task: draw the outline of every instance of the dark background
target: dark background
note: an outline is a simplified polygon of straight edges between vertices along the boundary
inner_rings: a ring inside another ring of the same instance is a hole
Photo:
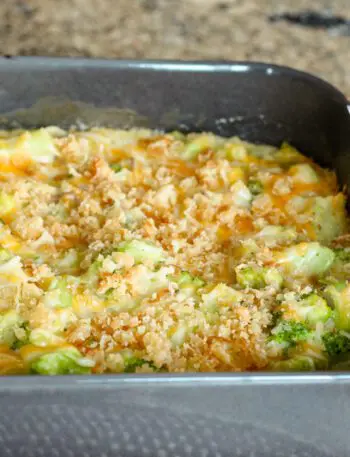
[[[313,13],[340,17],[344,20],[350,20],[350,0],[52,0],[0,0],[0,54],[83,56],[117,58],[223,59],[257,60],[283,64],[312,72],[330,81],[350,96],[350,24],[324,28],[308,27],[283,21],[271,22],[269,16],[284,13],[295,13],[300,15],[303,11],[312,9]]]

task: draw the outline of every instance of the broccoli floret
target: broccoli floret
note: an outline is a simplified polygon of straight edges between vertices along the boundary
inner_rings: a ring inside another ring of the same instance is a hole
[[[275,155],[277,151],[277,148],[273,146],[262,144],[244,143],[246,144],[249,155],[266,160],[269,160],[274,159]]]
[[[245,144],[239,142],[238,138],[233,138],[234,142],[230,143],[225,146],[227,158],[230,160],[235,161],[246,161],[248,156],[248,152],[246,147]],[[234,141],[238,141],[237,143]]]
[[[242,293],[230,287],[223,283],[219,283],[208,293],[202,295],[202,305],[201,305],[206,312],[216,312],[220,306],[233,306],[241,301],[243,297]]]
[[[277,255],[277,262],[283,266],[284,266],[294,274],[298,276],[316,276],[321,275],[329,269],[334,261],[335,255],[331,249],[321,245],[317,242],[306,243],[306,242],[291,247],[283,251]]]
[[[181,158],[185,160],[192,160],[196,158],[200,153],[206,150],[215,146],[215,141],[216,139],[214,135],[206,135],[202,134],[197,136],[191,141],[187,144],[181,154]]]
[[[332,291],[339,292],[339,293],[343,291],[347,286],[347,282],[345,281],[336,281],[338,282],[333,282],[330,284],[325,288],[323,293],[325,294],[326,298],[330,300],[332,305],[335,306],[334,300],[335,301],[336,300],[334,296],[332,295]]]
[[[80,257],[78,252],[74,249],[70,249],[67,253],[66,251],[63,256],[58,259],[56,263],[56,267],[59,273],[62,274],[71,274],[77,272],[79,268],[80,262]]]
[[[328,354],[332,357],[349,352],[350,352],[350,337],[343,333],[338,331],[333,332],[328,332],[323,335],[322,338],[325,348]]]
[[[10,310],[0,316],[0,344],[5,344],[9,347],[15,346],[19,340],[23,339],[16,336],[23,333],[23,338],[25,341],[25,335],[24,331],[21,331],[22,327],[24,324],[23,320],[14,310]]]
[[[131,358],[126,359],[124,363],[124,372],[129,373],[133,373],[135,372],[137,367],[141,367],[146,364],[147,365],[155,371],[157,371],[157,369],[153,363],[141,358],[133,357],[129,357]]]
[[[248,188],[253,196],[259,195],[259,194],[263,192],[264,188],[262,182],[256,179],[249,179],[248,184]]]
[[[37,162],[44,163],[51,163],[54,159],[58,152],[56,147],[54,143],[54,140],[50,134],[45,128],[41,128],[41,129],[33,131],[27,131],[19,137],[18,145],[18,149],[25,152],[29,153],[32,158]]]
[[[295,346],[298,342],[306,340],[309,337],[310,333],[309,329],[303,323],[290,320],[291,321],[282,320],[272,329],[271,333],[270,340],[281,344],[285,343],[289,347]]]
[[[317,324],[319,322],[326,322],[331,316],[332,310],[327,304],[326,300],[316,294],[313,293],[303,299],[298,307],[297,311],[300,317],[301,317],[310,324],[313,325]]]
[[[30,335],[30,330],[28,324],[28,322],[22,322],[17,328],[15,331],[16,340],[12,343],[11,348],[12,350],[16,350],[29,343]]]
[[[102,266],[102,262],[97,260],[95,260],[89,267],[85,274],[81,276],[81,278],[82,282],[86,284],[92,288],[96,287],[98,282],[99,276],[99,270]]]
[[[274,288],[279,289],[282,287],[283,283],[283,277],[279,271],[275,268],[263,268],[263,273],[265,284],[269,286],[273,286]]]
[[[284,313],[280,310],[274,310],[276,311],[272,311],[271,316],[272,316],[271,321],[270,327],[273,328],[277,326],[278,322],[280,322],[282,318],[283,314]]]
[[[184,271],[177,277],[175,277],[169,278],[176,282],[180,288],[185,287],[193,287],[191,286],[198,288],[204,285],[204,281],[197,277],[192,276],[189,272]]]
[[[279,244],[289,244],[294,241],[297,237],[297,233],[295,229],[291,227],[285,227],[276,225],[269,225],[264,227],[261,231],[256,234],[255,237],[257,240],[261,240],[269,247],[273,247]]]
[[[12,258],[12,256],[10,252],[5,249],[1,248],[0,249],[0,264],[2,264],[6,262]]]
[[[179,293],[182,297],[186,296],[190,297],[198,294],[198,290],[202,288],[206,284],[203,280],[198,277],[192,276],[188,271],[184,271],[177,275],[172,275],[168,276],[168,280],[177,284]]]
[[[252,288],[259,289],[265,287],[265,282],[263,273],[262,269],[258,268],[248,267],[244,267],[246,268],[236,269],[236,278],[237,282],[241,287],[246,288]]]
[[[335,238],[344,233],[346,229],[346,222],[345,199],[344,194],[340,193],[338,195],[325,197],[315,196],[315,202],[311,211],[311,215],[316,236],[320,242],[328,244]]]
[[[298,372],[301,371],[313,371],[316,369],[315,362],[311,357],[299,355],[287,360],[272,362],[269,367],[271,371],[279,371],[283,372],[294,371]]]
[[[334,321],[337,328],[343,330],[350,330],[350,286],[343,282],[339,282],[339,283],[332,285],[326,287],[323,292],[324,296],[331,307],[334,308]]]
[[[27,342],[35,346],[40,347],[55,346],[55,345],[60,343],[61,339],[60,337],[56,336],[54,332],[40,328],[36,328],[31,331]]]
[[[277,152],[274,157],[276,161],[277,161],[283,166],[288,167],[293,165],[304,161],[305,157],[295,148],[286,142],[283,142],[280,148]]]
[[[337,248],[333,250],[335,254],[337,260],[341,261],[343,263],[350,263],[350,248]]]
[[[93,366],[93,362],[88,359],[84,359],[80,353],[76,348],[67,348],[63,349],[60,349],[55,352],[51,352],[43,355],[34,360],[34,361],[31,365],[31,371],[34,373],[44,375],[54,375],[77,374],[87,374],[91,372],[91,366]]]
[[[251,204],[252,199],[252,195],[249,189],[244,183],[242,180],[238,180],[232,185],[231,190],[232,198],[234,202],[234,204],[238,207],[245,208],[249,208]]]
[[[180,131],[174,130],[176,131],[169,132],[169,134],[174,140],[179,141],[185,141],[186,137],[186,135]]]
[[[11,212],[15,209],[15,202],[14,197],[8,194],[1,190],[0,195],[0,215],[1,217],[5,216]]]
[[[332,276],[328,276],[323,278],[318,279],[318,282],[322,287],[335,285],[338,287],[346,288],[346,281],[344,280],[339,280]]]
[[[187,326],[185,322],[181,322],[173,329],[172,329],[170,338],[172,343],[174,347],[181,346],[183,345],[186,337],[188,333],[188,324]],[[192,331],[195,332],[195,330]]]
[[[248,267],[242,268],[236,268],[236,279],[238,284],[242,287],[246,288],[246,287],[258,289],[264,288],[265,286],[270,285],[278,289],[282,286],[283,281],[283,277],[277,269],[272,268]]]
[[[290,174],[295,181],[304,183],[308,184],[311,184],[319,182],[319,178],[316,172],[313,167],[306,163],[302,163],[304,164],[298,164],[291,167],[289,171]]]
[[[67,282],[66,278],[60,278],[54,280],[50,286],[49,290],[45,295],[44,301],[47,306],[53,308],[64,308],[72,306],[72,294],[67,286]]]
[[[160,262],[164,260],[164,253],[162,248],[156,246],[148,242],[140,240],[132,240],[120,243],[116,249],[120,252],[125,252],[133,256],[136,262],[142,262],[146,260],[151,260],[155,262]]]
[[[112,164],[111,163],[110,167],[113,171],[117,173],[117,172],[121,171],[122,167],[120,164],[116,163]]]

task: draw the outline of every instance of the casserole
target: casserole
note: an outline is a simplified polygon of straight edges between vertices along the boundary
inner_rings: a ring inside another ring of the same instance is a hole
[[[277,147],[242,142],[238,137],[225,138],[209,133],[162,132],[143,129],[124,130],[100,128],[68,132],[52,126],[35,130],[0,131],[0,374],[99,374],[106,373],[292,371],[339,370],[349,366],[350,346],[349,291],[350,251],[347,231],[346,198],[337,185],[334,171],[324,170],[287,143]]]
[[[31,378],[22,377],[1,379],[2,445],[8,455],[95,455],[201,455],[293,455],[346,455],[349,442],[346,423],[350,413],[347,403],[350,376],[345,373],[318,373],[308,375],[269,374],[161,375],[134,375],[107,377]],[[314,77],[291,70],[264,64],[234,63],[116,62],[61,59],[17,58],[1,61],[0,76],[2,123],[5,128],[21,124],[27,128],[45,125],[91,124],[95,122],[113,127],[147,126],[153,128],[214,131],[224,136],[236,135],[253,142],[278,144],[285,140],[291,142],[303,152],[307,152],[321,165],[336,169],[341,184],[348,184],[348,162],[350,154],[349,115],[345,98],[335,89]]]

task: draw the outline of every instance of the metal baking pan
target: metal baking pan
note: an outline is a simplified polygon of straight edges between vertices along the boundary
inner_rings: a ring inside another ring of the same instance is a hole
[[[171,375],[129,375],[65,377],[5,377],[0,379],[0,455],[11,457],[97,457],[212,457],[348,457],[350,453],[350,373],[320,372],[304,374],[233,373]],[[310,75],[285,68],[266,64],[242,62],[202,62],[110,61],[74,59],[28,58],[1,58],[0,63],[0,123],[7,128],[20,125],[27,127],[50,124],[88,126],[94,124],[123,127],[142,126],[165,129],[210,130],[223,135],[238,135],[251,141],[276,144],[286,139],[325,166],[336,168],[341,183],[350,184],[350,116],[345,97],[330,85]]]

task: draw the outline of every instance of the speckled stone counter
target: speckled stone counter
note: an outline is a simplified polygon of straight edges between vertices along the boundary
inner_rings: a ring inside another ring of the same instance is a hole
[[[293,12],[311,8],[319,12],[331,7],[333,13],[342,15],[350,19],[350,0],[58,0],[2,0],[0,4],[0,50],[2,54],[23,55],[58,55],[121,58],[217,59],[256,60],[284,64],[315,73],[333,83],[350,96],[350,36],[342,36],[337,33],[278,22],[272,24],[268,19],[269,15],[285,12]]]

